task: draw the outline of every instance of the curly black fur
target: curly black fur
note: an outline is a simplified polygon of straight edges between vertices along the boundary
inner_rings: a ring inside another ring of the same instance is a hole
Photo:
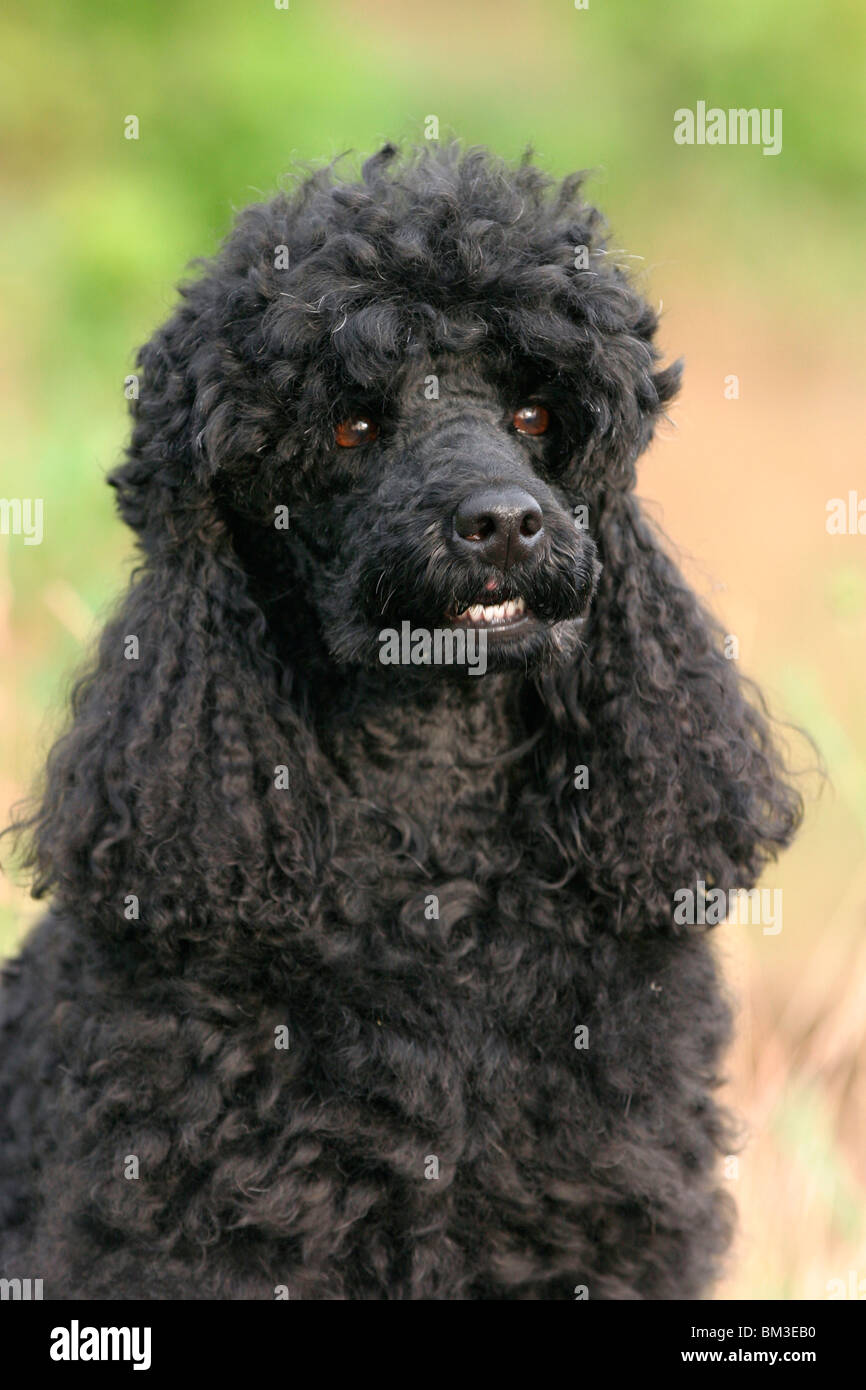
[[[730,1022],[705,929],[673,924],[673,893],[686,886],[749,887],[794,831],[800,815],[760,701],[721,652],[721,635],[660,545],[632,493],[636,462],[678,385],[679,367],[658,367],[656,317],[606,251],[600,216],[582,201],[579,176],[555,185],[526,160],[512,169],[482,151],[445,146],[401,159],[386,146],[352,183],[322,169],[288,195],[249,209],[139,358],[142,378],[128,458],[112,477],[122,516],[139,536],[143,562],[73,701],[74,722],[51,756],[43,802],[28,824],[36,891],[54,904],[7,973],[2,1071],[2,1274],[44,1279],[46,1297],[268,1298],[363,1299],[526,1299],[694,1297],[709,1287],[729,1240],[732,1211],[713,1174],[731,1139],[712,1094]],[[482,593],[525,599],[537,619],[523,638],[494,643],[483,679],[454,668],[382,666],[377,633],[404,620],[431,628]],[[503,572],[453,544],[453,510],[472,488],[521,485],[544,509],[543,543]],[[335,447],[334,425],[358,412],[380,421],[379,439],[354,450]],[[553,427],[538,439],[515,434],[509,421],[527,399],[549,408]]]

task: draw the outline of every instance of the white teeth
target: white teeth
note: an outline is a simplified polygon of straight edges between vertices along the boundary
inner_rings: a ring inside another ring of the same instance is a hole
[[[493,624],[506,622],[524,614],[526,610],[525,601],[521,598],[514,600],[509,600],[501,604],[493,605],[473,604],[457,616],[475,623],[482,623]]]

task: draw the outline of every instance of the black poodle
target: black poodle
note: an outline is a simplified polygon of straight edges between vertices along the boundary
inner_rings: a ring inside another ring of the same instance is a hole
[[[400,158],[386,145],[351,183],[322,169],[288,195],[250,209],[141,355],[128,458],[111,476],[122,516],[140,538],[142,563],[73,700],[73,725],[51,755],[44,800],[26,824],[37,893],[54,905],[6,972],[2,1069],[2,1275],[43,1280],[45,1297],[205,1299],[667,1299],[699,1296],[718,1273],[733,1222],[715,1167],[732,1140],[713,1093],[730,1020],[702,913],[701,892],[749,888],[797,827],[801,809],[761,704],[722,653],[721,632],[680,577],[634,499],[635,464],[678,385],[679,366],[658,367],[656,317],[605,249],[602,219],[581,200],[579,176],[555,185],[526,158],[517,168],[450,144]],[[695,926],[678,922],[674,895],[695,893]]]

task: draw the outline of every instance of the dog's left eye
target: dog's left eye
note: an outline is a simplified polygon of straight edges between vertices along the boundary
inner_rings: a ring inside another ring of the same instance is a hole
[[[515,412],[512,418],[513,427],[519,432],[531,436],[539,436],[546,432],[550,423],[550,416],[548,411],[544,406],[532,404],[522,407]]]
[[[335,429],[335,441],[340,447],[353,448],[371,442],[378,436],[378,425],[372,420],[366,417],[358,416],[343,421]]]

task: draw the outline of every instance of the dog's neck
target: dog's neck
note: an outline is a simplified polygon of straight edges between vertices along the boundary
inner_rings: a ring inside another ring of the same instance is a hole
[[[505,812],[510,765],[525,736],[519,712],[523,676],[510,673],[470,677],[396,680],[387,672],[353,672],[331,683],[315,714],[321,746],[353,795],[379,810],[390,823],[403,822],[410,834],[420,836],[437,859],[449,860],[455,872],[483,835],[495,833],[495,824]]]

